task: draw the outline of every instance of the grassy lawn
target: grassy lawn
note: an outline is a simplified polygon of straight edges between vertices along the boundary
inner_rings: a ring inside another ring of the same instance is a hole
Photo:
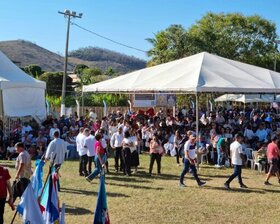
[[[200,176],[203,180],[207,181],[207,185],[201,188],[197,187],[195,181],[188,174],[185,180],[187,187],[182,189],[178,188],[178,180],[182,167],[177,167],[175,163],[175,158],[169,157],[163,157],[162,162],[162,175],[149,177],[147,174],[149,159],[148,155],[141,155],[140,160],[141,166],[137,174],[130,177],[126,177],[119,174],[111,173],[106,176],[107,198],[111,223],[131,224],[150,223],[233,223],[279,223],[280,217],[280,188],[275,177],[271,179],[272,186],[264,186],[263,183],[265,176],[249,169],[243,170],[244,183],[248,185],[249,189],[240,189],[237,180],[234,180],[231,185],[233,189],[229,191],[223,189],[223,184],[226,179],[231,173],[233,169],[224,169],[218,170],[210,166],[204,165],[199,172]],[[78,161],[68,161],[63,164],[61,171],[61,184],[60,201],[66,203],[66,223],[92,223],[96,202],[98,186],[98,178],[89,184],[83,177],[78,176]],[[14,176],[14,162],[8,161],[0,161],[4,166],[8,166],[11,174]],[[6,223],[10,223],[13,213],[6,205],[5,217]],[[114,162],[110,158],[110,171],[114,170],[113,166]],[[20,223],[21,219],[18,216],[15,223]],[[154,166],[154,173],[156,170],[156,163]]]

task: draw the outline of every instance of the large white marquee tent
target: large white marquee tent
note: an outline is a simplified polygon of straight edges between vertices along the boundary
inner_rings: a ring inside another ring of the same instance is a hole
[[[119,77],[83,87],[83,92],[172,92],[179,93],[186,92],[190,93],[211,92],[234,93],[271,93],[280,92],[280,74],[266,69],[251,65],[231,60],[204,52],[178,60],[133,72]]]
[[[45,82],[40,81],[35,79],[24,72],[19,68],[9,59],[0,51],[0,116],[5,117],[17,117],[32,116],[42,120],[46,118],[45,93],[46,86]]]
[[[145,92],[156,93],[158,92],[195,94],[198,102],[198,93],[280,93],[280,73],[279,73],[255,66],[231,60],[204,52],[198,54],[174,61],[152,67],[147,68],[124,75],[119,77],[83,87],[83,92],[119,92],[134,93]],[[198,117],[198,103],[196,104],[196,114]]]

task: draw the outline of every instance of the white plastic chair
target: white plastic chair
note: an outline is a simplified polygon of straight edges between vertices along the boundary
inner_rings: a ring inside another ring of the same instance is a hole
[[[251,148],[247,148],[246,147],[245,152],[247,159],[246,163],[246,167],[248,167],[248,163],[249,161],[251,165],[251,169],[254,169],[254,164],[253,153],[253,149]]]
[[[254,166],[254,170],[256,167],[257,165],[258,174],[260,174],[262,170],[263,167],[262,164],[257,161],[257,152],[255,152],[257,151],[253,152],[252,156],[253,154]]]
[[[204,159],[206,163],[208,163],[207,152],[206,154],[202,154],[201,157],[201,164],[205,163],[204,162]]]

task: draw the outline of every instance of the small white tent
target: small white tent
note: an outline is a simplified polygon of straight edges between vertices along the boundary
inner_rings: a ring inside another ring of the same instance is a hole
[[[46,118],[45,93],[46,86],[45,82],[40,81],[35,79],[24,72],[19,68],[9,59],[0,51],[0,109],[0,116],[5,117],[15,117],[32,116],[38,118],[42,120]]]
[[[280,102],[280,95],[277,95],[275,96],[271,94],[225,94],[221,96],[216,98],[214,101],[217,102],[225,102],[229,101],[234,102],[241,102],[245,104],[247,103],[262,102],[266,103],[275,102]]]

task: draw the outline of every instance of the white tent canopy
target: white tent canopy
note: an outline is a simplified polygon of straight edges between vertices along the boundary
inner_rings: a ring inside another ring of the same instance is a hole
[[[188,57],[152,67],[147,68],[101,82],[83,87],[83,92],[125,92],[129,93],[138,92],[148,92],[152,93],[156,92],[173,93],[191,93],[196,94],[196,132],[198,135],[198,93],[216,92],[227,93],[280,93],[280,73],[274,72],[267,69],[231,60],[207,53],[206,51],[198,54]]]
[[[46,83],[35,79],[24,72],[19,68],[9,59],[0,51],[0,97],[1,115],[7,117],[18,117],[31,116],[36,117],[42,120],[46,117],[45,95]]]
[[[280,95],[277,95],[275,96],[271,94],[225,94],[219,97],[214,100],[216,102],[224,102],[228,101],[237,102],[247,103],[262,102],[270,103],[271,102],[280,102]]]
[[[242,93],[273,93],[280,92],[280,73],[274,72],[267,69],[231,60],[204,52],[178,60],[140,70],[105,81],[83,87],[83,92],[170,92],[179,93],[186,92],[190,93],[207,92]]]

